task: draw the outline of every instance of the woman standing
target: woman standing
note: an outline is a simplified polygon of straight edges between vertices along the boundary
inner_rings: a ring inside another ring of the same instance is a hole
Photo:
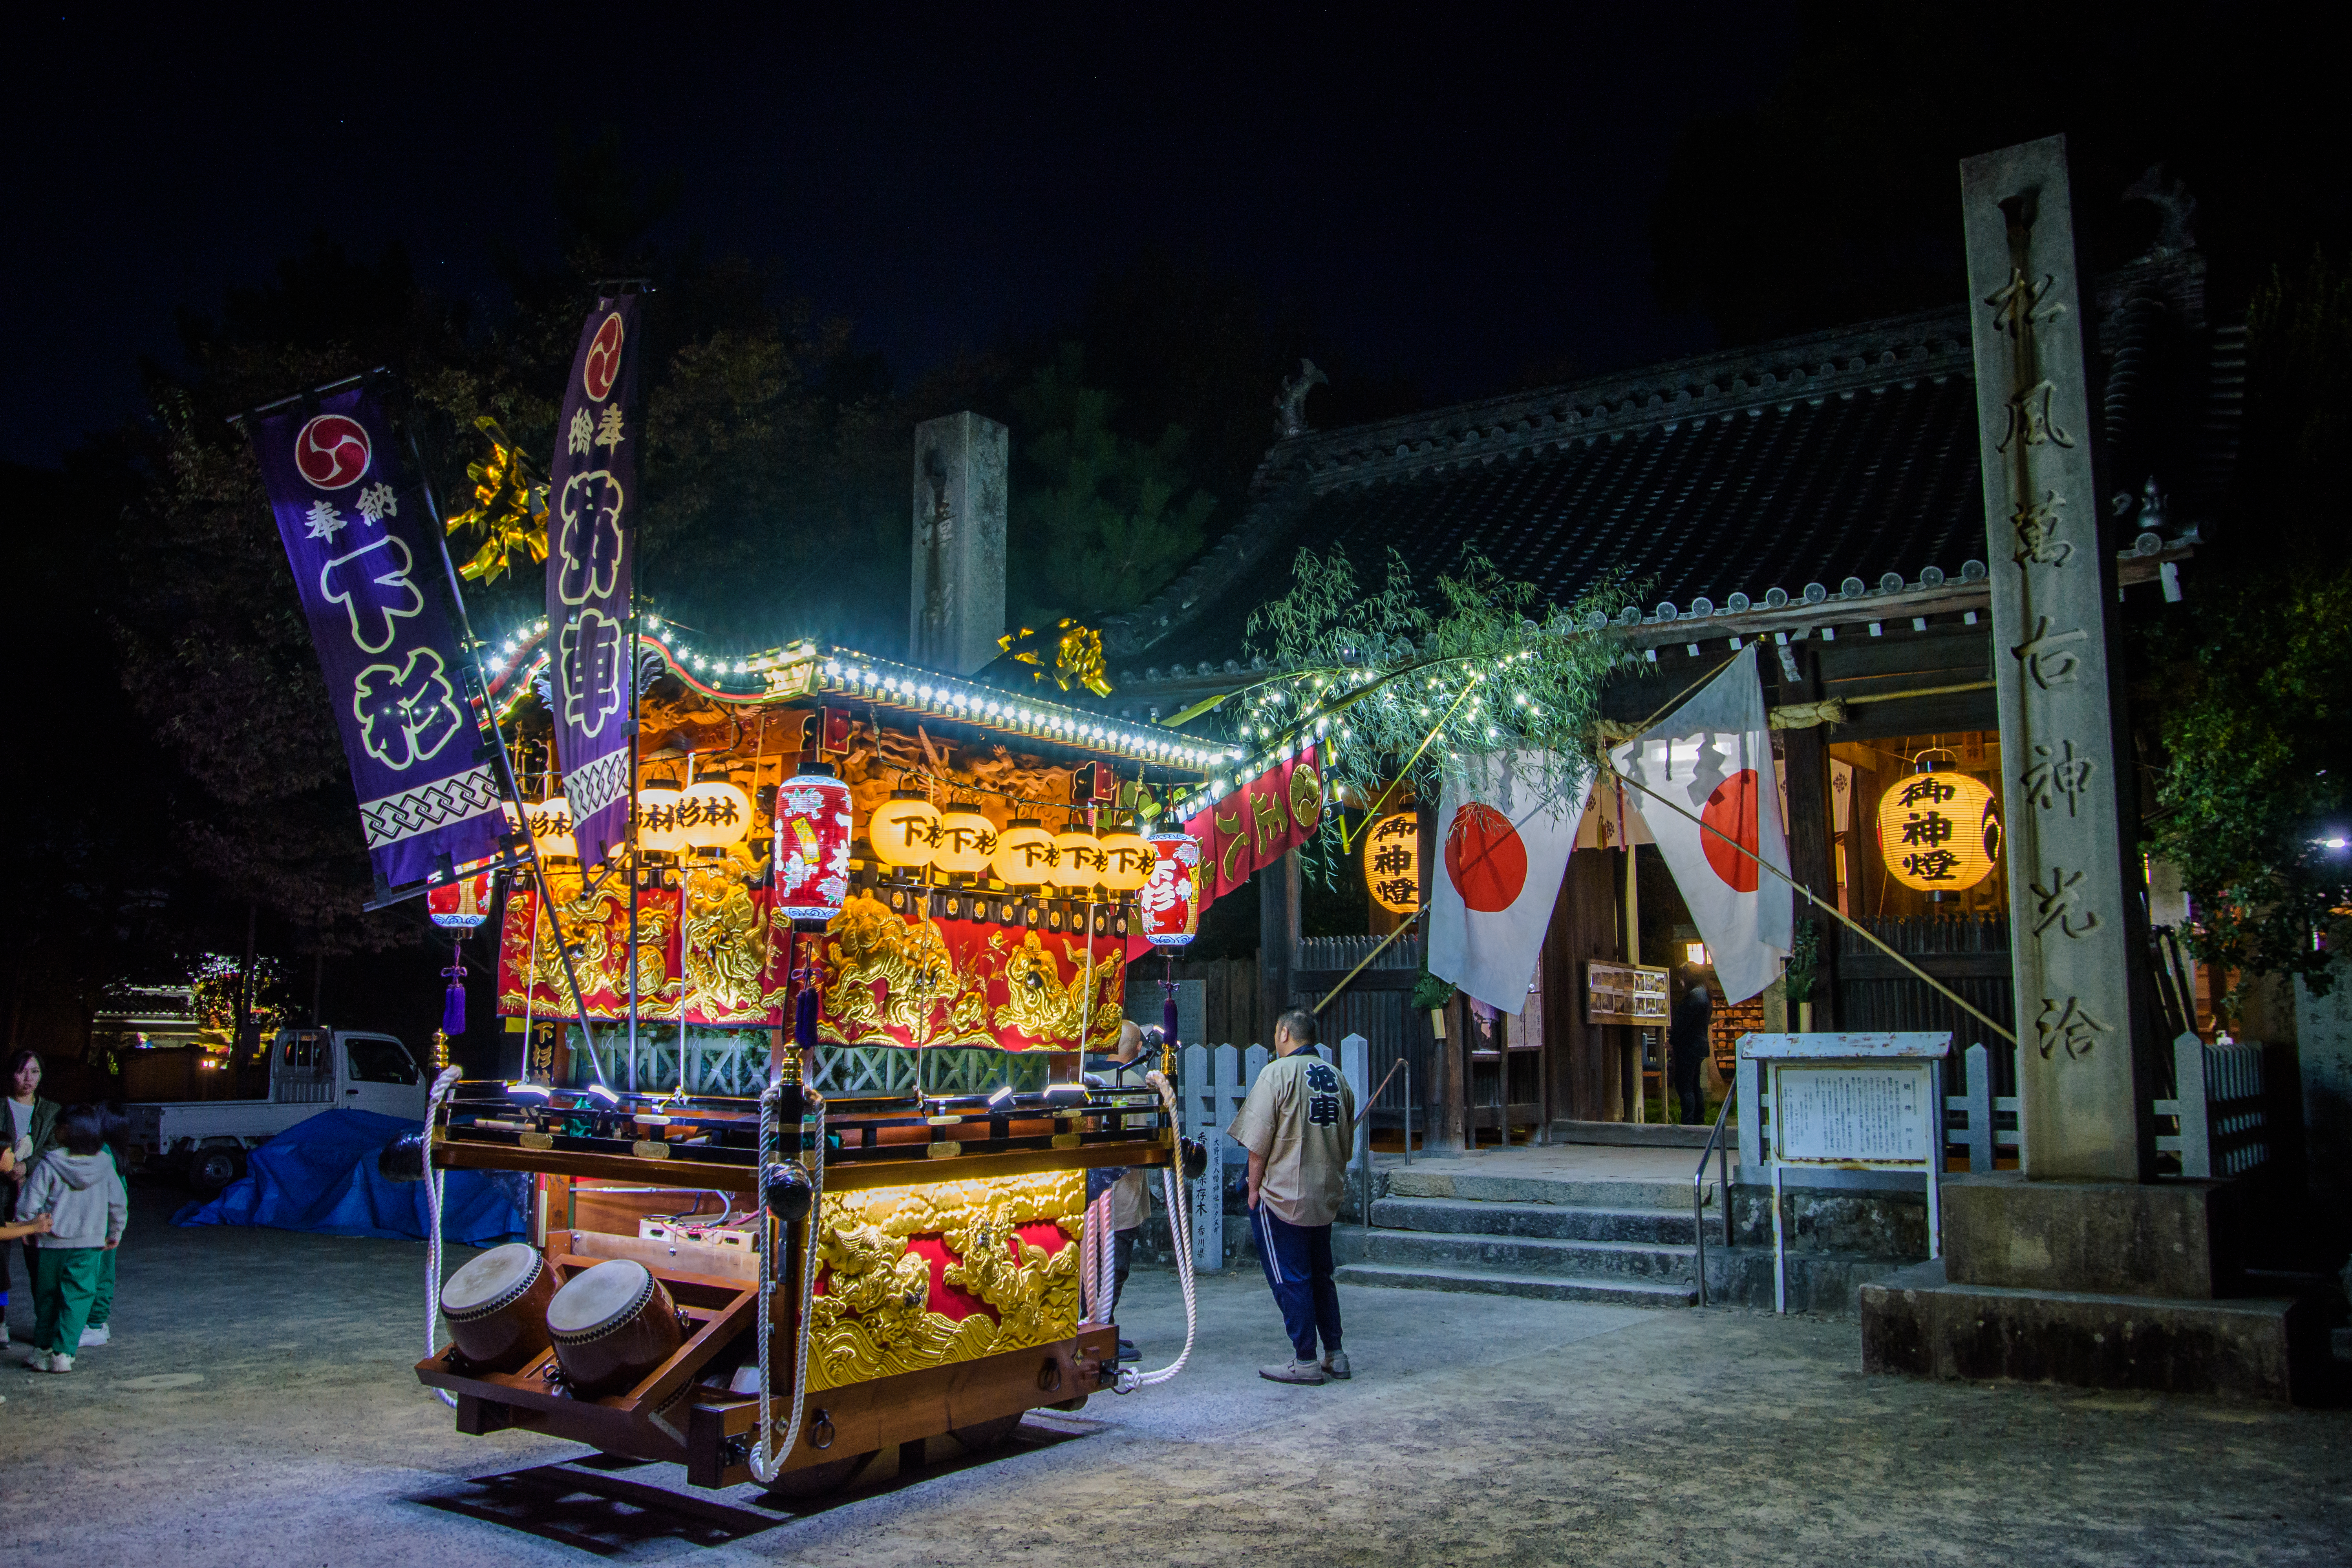
[[[0,1224],[15,1219],[16,1199],[37,1162],[55,1143],[55,1127],[61,1109],[58,1103],[37,1095],[43,1070],[37,1051],[21,1048],[8,1058],[5,1082],[6,1088],[5,1136],[14,1158],[10,1169],[0,1176]],[[17,1242],[0,1242],[0,1347],[10,1343],[5,1319],[10,1283],[9,1255],[20,1249]],[[31,1281],[32,1264],[28,1254],[26,1260],[27,1282]]]

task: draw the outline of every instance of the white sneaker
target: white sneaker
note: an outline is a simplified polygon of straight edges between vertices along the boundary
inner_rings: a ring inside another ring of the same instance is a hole
[[[1341,1350],[1326,1354],[1319,1366],[1327,1377],[1337,1380],[1349,1380],[1351,1376],[1351,1370],[1346,1353]]]
[[[0,1322],[0,1349],[7,1348],[11,1343],[9,1331],[4,1320]]]
[[[107,1324],[86,1328],[81,1332],[79,1342],[79,1346],[106,1345],[110,1342],[110,1329]]]
[[[50,1353],[45,1355],[37,1355],[30,1364],[34,1370],[56,1374],[67,1374],[72,1371],[74,1361],[72,1356],[60,1353]]]

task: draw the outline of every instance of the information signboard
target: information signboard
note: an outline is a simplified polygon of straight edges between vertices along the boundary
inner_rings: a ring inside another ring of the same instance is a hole
[[[1769,1119],[1766,1148],[1771,1171],[1777,1311],[1786,1311],[1786,1244],[1782,1198],[1788,1166],[1919,1172],[1926,1178],[1929,1257],[1940,1257],[1940,1177],[1943,1157],[1941,1064],[1951,1050],[1949,1033],[1746,1034],[1738,1041],[1739,1056],[1764,1064]]]

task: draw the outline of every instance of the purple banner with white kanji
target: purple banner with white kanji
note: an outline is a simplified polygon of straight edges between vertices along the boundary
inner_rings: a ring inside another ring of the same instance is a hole
[[[371,858],[379,879],[394,885],[424,881],[444,857],[459,865],[494,854],[505,828],[499,790],[479,726],[467,701],[457,643],[443,601],[427,589],[438,551],[418,493],[403,489],[388,421],[373,391],[355,387],[291,411],[253,417],[247,423],[316,647],[352,771]]]
[[[629,797],[628,747],[635,697],[628,652],[641,417],[638,295],[602,298],[585,323],[562,402],[550,488],[546,607],[557,749],[579,857],[590,868],[604,862],[626,840]]]

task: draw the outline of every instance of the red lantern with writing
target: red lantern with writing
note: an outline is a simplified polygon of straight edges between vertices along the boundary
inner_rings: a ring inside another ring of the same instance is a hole
[[[784,781],[778,789],[775,809],[774,862],[776,909],[793,922],[826,924],[841,913],[848,892],[849,853],[852,833],[852,798],[847,785],[830,772],[812,769]]]
[[[1202,854],[1199,841],[1186,831],[1163,831],[1151,834],[1147,841],[1153,856],[1152,871],[1137,895],[1141,908],[1141,935],[1156,946],[1184,946],[1197,936]]]
[[[460,877],[450,883],[429,888],[425,895],[428,913],[434,924],[444,928],[472,929],[481,925],[488,919],[494,889],[494,873],[485,872]]]

